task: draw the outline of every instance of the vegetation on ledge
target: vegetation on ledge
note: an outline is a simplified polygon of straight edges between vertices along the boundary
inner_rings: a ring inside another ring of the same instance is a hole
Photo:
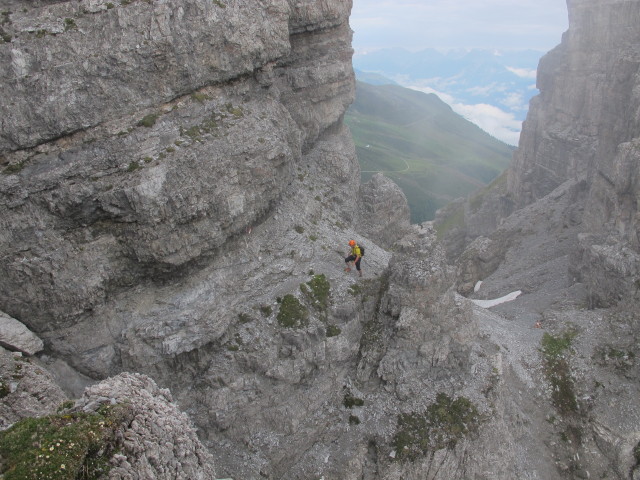
[[[109,460],[117,449],[116,432],[129,414],[128,405],[102,406],[95,414],[75,413],[51,415],[39,418],[27,418],[20,421],[7,430],[0,433],[1,478],[8,480],[91,480],[105,477],[110,468]]]
[[[543,334],[541,351],[543,355],[545,374],[551,385],[551,392],[552,402],[560,414],[565,415],[578,412],[578,407],[573,380],[571,376],[570,367],[568,357],[573,339],[576,335],[576,331],[570,330],[558,336],[547,333]]]
[[[279,311],[277,315],[277,320],[280,325],[287,328],[299,328],[304,326],[308,323],[309,312],[293,294],[286,294],[283,298],[280,304]]]
[[[471,433],[477,431],[481,418],[474,404],[468,398],[460,397],[454,400],[444,393],[439,393],[436,398],[436,402],[431,404],[424,413],[415,412],[400,414],[398,418],[398,428],[392,443],[396,453],[396,459],[413,461],[431,452],[445,448],[453,449],[459,440]]]

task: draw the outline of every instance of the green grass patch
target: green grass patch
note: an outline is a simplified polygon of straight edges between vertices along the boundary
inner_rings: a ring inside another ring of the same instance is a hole
[[[204,93],[198,92],[191,94],[191,98],[196,101],[200,103],[204,103],[206,101],[211,99],[211,96],[208,95]]]
[[[199,138],[201,134],[201,131],[199,126],[195,125],[183,132],[186,136],[190,137],[193,141]]]
[[[231,114],[236,118],[240,118],[244,116],[244,113],[241,107],[234,107],[231,103],[227,103],[226,106],[227,112]]]
[[[277,320],[280,325],[286,328],[300,328],[308,324],[309,311],[300,302],[293,294],[288,294],[283,297],[279,307],[279,311],[277,316]]]
[[[546,376],[551,385],[552,391],[552,402],[560,414],[565,415],[573,414],[578,412],[578,405],[573,380],[571,376],[569,357],[571,353],[571,344],[577,333],[573,330],[569,330],[558,336],[555,336],[545,332],[541,342],[541,351],[543,356],[544,370]]]
[[[154,126],[156,122],[159,117],[159,114],[149,114],[142,118],[137,124],[138,126],[142,126],[148,128],[150,128]]]
[[[0,27],[0,44],[5,43],[10,43],[12,39],[12,36],[6,32],[4,31],[2,27]]]
[[[406,460],[413,461],[431,452],[446,448],[452,449],[456,446],[457,442],[472,432],[476,432],[481,422],[481,418],[474,404],[468,398],[460,397],[454,400],[444,393],[439,393],[436,398],[436,402],[430,405],[425,412],[417,413],[406,413],[398,415],[398,427],[393,439],[392,444],[396,452],[396,460]]]
[[[609,345],[610,346],[602,346],[597,349],[595,354],[596,360],[603,365],[613,366],[617,370],[621,372],[625,372],[635,365],[636,361],[636,356],[634,352],[630,350],[622,350]]]
[[[320,311],[326,311],[329,305],[330,295],[330,283],[324,274],[317,275],[314,275],[310,281],[300,285],[300,288],[302,292],[310,301],[314,308]]]
[[[355,297],[362,293],[362,287],[358,284],[353,284],[349,286],[347,290],[349,294]]]
[[[23,169],[25,165],[25,161],[23,161],[12,164],[9,164],[8,166],[4,168],[3,173],[7,175],[17,174],[18,173]]]
[[[70,30],[77,29],[77,26],[75,20],[72,18],[65,18],[64,21],[64,31],[66,32]]]
[[[343,401],[343,405],[347,408],[360,407],[364,405],[364,400],[360,398],[353,396],[350,394],[345,394]]]
[[[570,349],[572,342],[576,335],[575,331],[571,330],[566,332],[565,332],[559,336],[554,336],[545,332],[542,339],[542,352],[546,358],[560,358]]]
[[[98,413],[92,414],[78,413],[51,415],[39,418],[26,418],[16,423],[7,430],[0,432],[0,454],[2,458],[2,479],[7,480],[90,480],[106,477],[110,468],[109,459],[118,450],[117,431],[121,424],[125,422],[129,415],[129,408],[125,405],[103,406]]]
[[[0,380],[0,399],[1,399],[5,397],[11,393],[9,385],[3,380]]]
[[[65,410],[67,410],[73,407],[75,402],[72,400],[67,400],[60,404],[58,408],[57,409],[57,413],[59,413]]]
[[[341,331],[341,330],[338,326],[334,325],[328,325],[326,329],[326,336],[329,337],[334,337],[340,335]]]
[[[131,161],[127,168],[128,173],[129,172],[133,172],[142,168],[144,168],[138,162],[134,161]]]

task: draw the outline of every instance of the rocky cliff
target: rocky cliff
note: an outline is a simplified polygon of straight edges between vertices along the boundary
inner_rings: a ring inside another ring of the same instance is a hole
[[[640,31],[636,28],[639,12],[635,2],[621,0],[604,2],[568,1],[570,28],[564,35],[561,44],[541,59],[536,83],[541,93],[532,100],[519,145],[505,179],[501,179],[463,205],[452,205],[440,214],[439,224],[447,238],[451,260],[460,255],[467,244],[480,236],[488,236],[514,211],[543,198],[561,187],[572,197],[565,215],[566,227],[580,224],[580,243],[573,251],[571,264],[572,276],[588,285],[591,305],[609,306],[635,293],[640,273],[638,210],[639,189],[638,182],[638,133],[640,129]],[[459,222],[452,221],[457,214]]]
[[[569,64],[595,70],[593,84],[609,79],[625,91],[636,45],[630,40],[618,61],[626,75],[597,75],[604,67],[569,59],[583,51],[567,47],[569,37],[589,41],[589,31],[603,33],[602,47],[618,53],[621,38],[632,39],[634,1],[570,2],[571,30],[553,53],[567,58],[541,68],[541,93],[509,176],[467,203],[464,214],[448,223],[461,231],[459,249],[476,236],[455,269],[446,258],[443,229],[409,225],[406,201],[397,187],[380,176],[361,187],[353,143],[341,117],[353,97],[348,1],[141,0],[58,2],[11,0],[0,21],[2,73],[2,125],[0,310],[30,328],[45,342],[35,359],[74,397],[84,396],[73,408],[100,413],[100,404],[133,404],[138,419],[122,431],[129,450],[110,459],[113,475],[170,476],[183,461],[193,476],[218,477],[296,479],[636,478],[639,473],[638,318],[633,296],[612,310],[586,310],[595,295],[591,283],[570,275],[588,252],[602,252],[584,240],[603,233],[584,220],[583,205],[606,197],[610,215],[631,203],[612,186],[598,190],[597,172],[612,165],[596,155],[556,185],[534,174],[535,138],[547,138],[543,126],[576,121],[551,111],[565,96],[552,94]],[[475,296],[498,296],[520,287],[518,300],[488,311],[456,293],[472,291],[477,279],[485,282]],[[344,271],[345,243],[353,237],[366,247],[362,279]],[[619,135],[615,159],[629,171],[634,167],[633,139]],[[618,263],[603,255],[601,265],[613,266],[610,275],[628,285]],[[607,19],[625,18],[625,33],[607,33]],[[52,409],[63,395],[58,387],[41,408]],[[14,380],[9,391],[33,396],[27,385]],[[3,427],[39,407],[26,411],[10,410]],[[189,451],[179,448],[181,427],[187,432]],[[208,453],[196,442],[188,422],[192,420]],[[169,401],[172,397],[189,416],[187,422]],[[636,251],[623,231],[614,238]],[[0,371],[4,385],[15,365]],[[536,122],[545,111],[553,121]],[[558,145],[570,138],[554,134]]]
[[[550,435],[545,442],[558,474],[567,478],[589,478],[599,471],[599,475],[635,479],[638,475],[638,432],[640,418],[637,408],[627,409],[638,387],[638,292],[639,256],[637,223],[639,190],[637,185],[640,58],[639,4],[632,1],[568,1],[570,28],[563,36],[562,43],[541,60],[538,72],[540,95],[534,98],[512,164],[504,177],[471,198],[452,205],[440,212],[435,225],[448,248],[448,259],[457,262],[457,291],[476,299],[495,298],[517,290],[518,300],[493,307],[493,312],[528,330],[529,342],[540,328],[541,373],[552,386],[550,415],[546,417],[554,426],[541,436]],[[555,430],[562,441],[553,440]]]
[[[33,7],[30,2],[16,2],[3,15],[4,42],[0,47],[4,68],[1,75],[2,111],[2,232],[3,267],[2,306],[7,313],[22,319],[37,331],[75,324],[117,293],[152,278],[174,278],[205,257],[214,257],[229,240],[273,214],[275,206],[297,175],[303,151],[309,151],[321,135],[338,123],[353,94],[348,2],[269,2],[260,5],[203,1],[190,2],[60,2]]]
[[[560,45],[541,60],[538,78],[539,95],[532,102],[518,150],[509,174],[508,191],[517,206],[523,206],[548,194],[566,181],[581,182],[582,202],[587,213],[583,218],[584,232],[572,262],[574,275],[589,284],[591,300],[594,305],[609,305],[635,292],[640,274],[640,229],[638,213],[640,190],[638,175],[640,148],[640,31],[637,27],[640,15],[636,2],[619,0],[602,2],[569,1],[570,28]]]

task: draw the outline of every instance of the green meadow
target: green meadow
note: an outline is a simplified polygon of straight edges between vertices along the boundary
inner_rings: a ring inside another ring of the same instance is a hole
[[[510,161],[514,148],[498,140],[457,114],[434,94],[426,94],[394,85],[372,85],[357,81],[356,100],[348,111],[345,120],[351,130],[355,143],[363,181],[367,181],[376,173],[380,172],[392,179],[401,187],[408,199],[413,224],[434,219],[435,211],[458,197],[464,197],[485,186],[502,173]]]

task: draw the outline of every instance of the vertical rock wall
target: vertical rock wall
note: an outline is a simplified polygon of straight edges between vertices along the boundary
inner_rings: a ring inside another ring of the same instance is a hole
[[[640,201],[639,166],[640,142],[640,3],[629,0],[586,1],[568,0],[570,26],[560,45],[541,60],[538,72],[539,96],[533,99],[508,179],[508,190],[517,206],[521,207],[545,196],[566,181],[579,182],[582,186],[581,205],[588,213],[582,218],[584,234],[572,260],[572,272],[576,280],[581,280],[589,285],[593,304],[608,304],[633,293],[636,281],[640,275],[640,226],[638,208]]]
[[[177,278],[216,255],[226,242],[272,213],[296,174],[300,159],[329,128],[339,123],[354,94],[348,15],[352,2],[273,1],[265,2],[199,0],[32,2],[14,0],[2,14],[2,32],[0,84],[2,129],[0,133],[0,248],[4,255],[0,271],[0,307],[37,331],[73,325],[80,316],[89,316],[113,294],[152,279]]]
[[[619,145],[633,140],[638,135],[640,101],[638,97],[639,47],[640,31],[637,27],[639,10],[637,2],[626,0],[608,1],[568,1],[570,27],[563,37],[562,43],[543,58],[539,66],[537,83],[541,93],[532,102],[508,181],[510,191],[520,207],[544,196],[566,180],[600,175],[604,165],[611,164]]]

